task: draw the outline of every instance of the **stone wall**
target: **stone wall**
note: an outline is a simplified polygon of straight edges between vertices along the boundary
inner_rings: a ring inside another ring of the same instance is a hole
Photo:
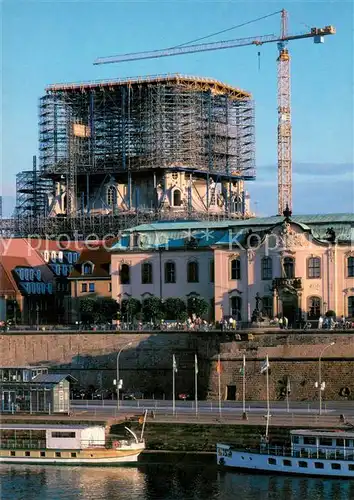
[[[265,376],[260,374],[260,364],[268,353],[271,367],[270,380],[270,399],[281,399],[289,376],[292,400],[317,399],[318,395],[314,385],[318,378],[318,358],[323,348],[331,342],[336,344],[326,349],[322,364],[322,379],[326,381],[325,399],[345,399],[338,394],[342,388],[347,387],[351,390],[350,398],[354,398],[354,335],[337,333],[293,334],[272,334],[256,335],[252,341],[230,341],[216,332],[190,333],[138,333],[126,334],[106,332],[37,333],[9,333],[0,336],[1,367],[20,366],[32,364],[46,364],[57,371],[70,373],[79,380],[79,385],[111,388],[116,375],[116,362],[118,350],[125,348],[120,356],[120,374],[126,390],[142,391],[147,397],[170,398],[172,387],[172,354],[176,355],[178,370],[176,377],[176,391],[194,395],[194,353],[198,354],[198,388],[200,397],[217,398],[218,376],[216,369],[217,356],[220,351],[222,365],[221,388],[223,397],[242,399],[242,376],[240,372],[243,353],[247,357],[246,374],[246,400],[266,399]]]

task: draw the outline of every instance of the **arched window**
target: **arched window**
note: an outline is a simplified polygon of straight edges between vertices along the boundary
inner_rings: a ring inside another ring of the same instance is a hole
[[[165,283],[176,283],[176,272],[175,263],[170,261],[165,263]]]
[[[348,316],[349,318],[353,318],[354,316],[354,296],[349,296],[348,299]]]
[[[262,265],[261,270],[262,280],[271,280],[272,278],[272,261],[271,257],[264,257],[262,260],[261,267]]]
[[[198,262],[194,261],[191,261],[187,263],[187,279],[188,283],[195,283],[199,282],[199,267]]]
[[[321,277],[321,259],[318,257],[310,257],[308,260],[308,267],[307,265],[308,271],[308,278],[313,279],[317,279]]]
[[[231,198],[231,205],[230,209],[232,213],[235,213],[242,212],[242,198],[237,195],[236,195]]]
[[[181,191],[179,189],[175,189],[173,193],[173,206],[181,206],[182,202],[181,197]]]
[[[153,273],[152,264],[150,263],[143,263],[141,267],[141,278],[142,284],[152,284],[153,280],[153,278],[152,271]]]
[[[107,187],[107,204],[110,206],[115,206],[117,203],[117,192],[115,187],[111,185]]]
[[[291,279],[295,277],[295,262],[294,258],[290,257],[285,257],[283,261],[284,278],[285,277]]]
[[[94,267],[94,266],[92,262],[86,262],[82,264],[82,275],[92,275]]]
[[[241,319],[241,310],[242,304],[241,297],[235,296],[230,298],[230,315],[234,317],[236,320],[240,321]]]
[[[130,284],[130,266],[127,264],[122,264],[121,267],[120,272],[121,284]]]
[[[318,319],[321,314],[321,298],[314,296],[312,296],[308,298],[308,318],[311,319]]]
[[[230,265],[230,279],[232,280],[236,280],[241,279],[241,265],[240,260],[239,258],[235,258],[231,260]]]
[[[354,277],[354,258],[353,256],[349,256],[347,260],[347,276],[350,277]]]

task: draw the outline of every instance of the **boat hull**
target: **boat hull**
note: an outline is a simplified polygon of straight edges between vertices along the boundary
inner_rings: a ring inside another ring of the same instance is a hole
[[[18,464],[16,463],[39,465],[64,465],[77,466],[82,465],[86,466],[93,465],[91,466],[114,465],[123,465],[127,464],[136,463],[140,454],[141,453],[137,453],[137,454],[124,457],[96,458],[92,459],[58,458],[57,459],[34,457],[35,458],[23,457],[0,457],[0,463],[5,463]]]
[[[296,457],[258,453],[254,452],[234,450],[228,445],[224,444],[217,444],[217,462],[219,466],[258,472],[285,474],[292,474],[312,476],[341,477],[354,478],[354,461],[342,460],[333,460]]]
[[[139,456],[143,450],[142,448],[127,450],[101,449],[69,450],[62,450],[59,452],[52,450],[0,450],[0,463],[16,463],[31,464],[76,465],[96,465],[100,466],[105,465],[123,465],[137,462]]]

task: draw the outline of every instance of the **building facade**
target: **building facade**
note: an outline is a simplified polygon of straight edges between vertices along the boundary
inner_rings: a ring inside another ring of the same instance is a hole
[[[231,316],[242,323],[250,322],[256,318],[269,319],[286,315],[291,326],[304,319],[317,319],[328,311],[333,310],[337,316],[354,317],[354,253],[353,248],[354,232],[352,228],[354,216],[349,214],[309,215],[291,217],[291,213],[284,213],[284,217],[278,216],[245,220],[208,223],[185,222],[147,224],[128,230],[112,249],[112,297],[119,301],[133,296],[142,301],[148,296],[167,297],[179,297],[186,300],[191,296],[201,296],[208,300],[216,321]]]
[[[42,239],[20,238],[5,238],[0,240],[0,321],[30,325],[59,324],[70,322],[69,314],[70,288],[68,277],[74,265],[78,258],[83,245],[82,242],[74,241],[61,243],[56,241]]]

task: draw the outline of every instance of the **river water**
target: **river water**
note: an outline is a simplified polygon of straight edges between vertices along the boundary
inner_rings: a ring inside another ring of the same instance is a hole
[[[250,475],[231,471],[220,471],[214,466],[201,463],[193,464],[176,463],[178,464],[149,464],[126,468],[112,467],[73,467],[10,465],[0,465],[1,500],[146,500],[306,500],[354,500],[354,481],[342,479],[335,480],[287,476]]]

